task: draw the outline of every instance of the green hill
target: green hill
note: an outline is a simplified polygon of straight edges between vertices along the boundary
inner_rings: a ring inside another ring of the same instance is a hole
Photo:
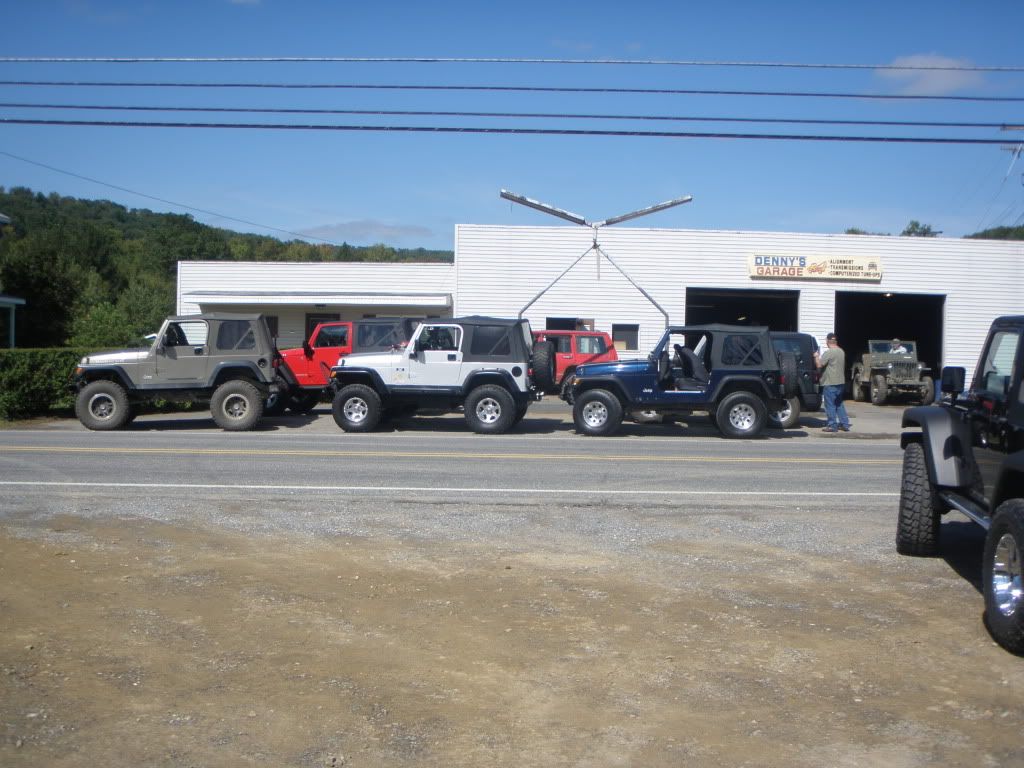
[[[312,244],[300,240],[284,241],[271,237],[241,233],[200,224],[188,215],[157,213],[144,209],[129,209],[114,202],[37,194],[26,188],[0,189],[0,211],[12,220],[3,228],[0,240],[0,291],[26,299],[27,305],[18,309],[17,344],[22,347],[122,345],[137,340],[140,335],[155,330],[164,317],[174,311],[176,262],[194,260],[254,261],[299,261],[453,262],[453,252],[421,249],[397,249],[382,245],[367,246]]]

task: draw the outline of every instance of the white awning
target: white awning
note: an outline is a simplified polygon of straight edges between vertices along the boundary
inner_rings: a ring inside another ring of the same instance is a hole
[[[265,292],[243,291],[191,291],[181,295],[182,302],[206,306],[221,305],[283,305],[302,306],[319,304],[337,306],[421,307],[426,308],[449,308],[453,305],[451,295],[447,293],[381,292],[333,292],[299,291]]]

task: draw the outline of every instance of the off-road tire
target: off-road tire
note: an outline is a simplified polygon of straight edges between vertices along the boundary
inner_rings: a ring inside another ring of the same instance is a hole
[[[754,438],[762,432],[767,421],[767,407],[760,397],[749,392],[741,391],[735,391],[725,396],[719,403],[715,411],[715,419],[717,425],[724,436],[730,438]]]
[[[921,401],[921,405],[931,405],[935,400],[935,383],[933,378],[927,376],[922,378]]]
[[[528,410],[528,404],[525,404],[517,409],[515,416],[513,420],[513,426],[518,425],[525,417]]]
[[[799,391],[799,372],[796,357],[792,352],[779,352],[777,356],[778,358],[783,387],[783,394],[785,398],[791,399],[795,397]]]
[[[508,431],[514,424],[518,410],[513,396],[505,387],[493,384],[486,384],[477,387],[470,392],[464,402],[464,416],[468,425],[473,432],[481,434],[501,434]]]
[[[305,415],[310,413],[320,402],[320,393],[305,393],[290,396],[287,400],[287,409],[293,413]]]
[[[913,442],[907,445],[904,452],[896,538],[896,549],[901,554],[917,556],[934,556],[939,550],[941,516],[943,505],[929,477],[924,449],[921,443]]]
[[[75,411],[81,423],[88,429],[96,431],[106,431],[119,429],[128,423],[130,416],[130,407],[125,389],[117,383],[107,380],[98,380],[88,384],[79,391],[75,403]]]
[[[575,368],[572,368],[565,371],[560,387],[560,398],[570,404],[572,404],[572,392],[571,383],[575,373]]]
[[[864,385],[859,371],[854,373],[851,384],[851,391],[852,399],[857,402],[861,402],[865,401],[866,397],[864,389]]]
[[[888,396],[888,387],[886,377],[877,373],[871,377],[870,396],[872,404],[877,405],[884,405]]]
[[[547,341],[537,342],[533,345],[532,366],[534,383],[540,389],[546,391],[557,389],[558,385],[556,378],[556,356],[554,343]]]
[[[263,416],[264,398],[255,385],[240,379],[225,381],[214,392],[210,402],[211,415],[218,426],[227,431],[245,431],[253,429]]]
[[[985,609],[985,623],[993,638],[1003,647],[1016,654],[1024,654],[1024,584],[1022,580],[1022,569],[1024,558],[1024,499],[1010,499],[998,507],[986,537],[982,568],[982,575]]]
[[[801,406],[799,398],[792,397],[787,399],[787,404],[786,408],[781,410],[768,412],[768,422],[772,427],[784,429],[790,429],[798,425],[801,412]]]
[[[573,410],[574,423],[577,431],[582,434],[592,436],[605,436],[613,433],[620,427],[623,417],[623,409],[618,397],[613,393],[604,389],[592,389],[584,392],[575,399]]]
[[[337,425],[344,431],[358,433],[370,432],[380,423],[383,413],[381,399],[377,392],[371,387],[363,384],[349,384],[337,392],[332,401],[332,415]]]

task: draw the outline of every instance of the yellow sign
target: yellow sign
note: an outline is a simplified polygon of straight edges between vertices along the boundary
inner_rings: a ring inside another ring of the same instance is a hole
[[[880,282],[882,277],[882,264],[880,259],[874,257],[848,256],[822,257],[771,255],[754,254],[748,258],[748,268],[749,276],[754,279],[799,280],[824,280],[870,282]]]

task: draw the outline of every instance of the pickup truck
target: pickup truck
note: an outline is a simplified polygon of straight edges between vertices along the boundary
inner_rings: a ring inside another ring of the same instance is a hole
[[[380,352],[404,346],[422,320],[411,318],[369,318],[355,321],[332,321],[321,323],[314,328],[308,340],[304,341],[302,347],[282,351],[281,356],[295,378],[297,387],[287,399],[267,405],[270,412],[279,414],[286,407],[295,412],[306,413],[312,410],[321,399],[329,383],[331,368],[337,365],[340,358],[355,353]]]

